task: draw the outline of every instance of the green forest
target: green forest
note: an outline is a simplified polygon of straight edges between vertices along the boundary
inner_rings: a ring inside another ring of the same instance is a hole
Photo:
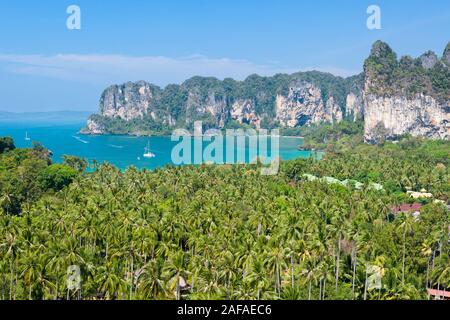
[[[124,172],[106,163],[96,166],[92,172],[86,172],[87,161],[66,155],[62,164],[52,164],[50,152],[37,143],[30,149],[16,149],[11,138],[0,138],[0,299],[83,299],[87,300],[102,299],[300,299],[309,300],[348,299],[364,300],[427,299],[427,288],[450,289],[450,213],[447,207],[450,197],[450,142],[405,137],[397,143],[382,142],[377,145],[365,145],[349,138],[352,148],[329,148],[321,160],[314,157],[283,162],[276,176],[261,176],[258,165],[209,165],[176,167],[170,166],[152,171],[129,168]],[[419,217],[393,210],[396,206],[416,202],[422,205]],[[306,175],[358,181],[363,187],[306,179]],[[74,288],[69,280],[71,265],[80,269],[79,285]],[[325,129],[326,133],[310,133],[319,141],[331,131],[344,147],[339,129]],[[423,190],[433,194],[433,198],[412,199],[406,192]],[[381,184],[382,188],[370,188],[373,183]],[[350,133],[359,129],[344,128]]]

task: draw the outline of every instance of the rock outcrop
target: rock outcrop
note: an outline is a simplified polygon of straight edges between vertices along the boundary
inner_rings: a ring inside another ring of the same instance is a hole
[[[349,119],[351,119],[355,121],[363,119],[364,115],[364,108],[363,99],[360,94],[351,93],[347,95],[346,100],[345,116]]]
[[[428,70],[431,69],[438,63],[439,59],[437,55],[433,52],[432,51],[428,51],[420,57],[420,61],[423,68]]]
[[[192,124],[196,120],[208,118],[208,117],[212,120],[212,124],[220,128],[224,127],[227,119],[227,102],[225,97],[218,97],[214,91],[209,91],[204,99],[202,95],[199,88],[194,89],[188,90],[188,96],[186,104],[186,124]]]
[[[285,96],[281,95],[277,95],[276,100],[276,119],[282,126],[291,128],[300,126],[313,124],[323,122],[327,122],[331,123],[335,121],[340,122],[342,119],[342,112],[337,104],[335,104],[333,97],[329,97],[325,103],[323,100],[321,91],[317,86],[307,83],[301,85],[289,88],[289,93]]]
[[[99,134],[103,134],[105,133],[105,129],[98,123],[94,120],[90,118],[90,119],[87,120],[87,123],[86,128],[81,130],[81,133],[99,135]]]
[[[365,137],[367,142],[374,142],[381,138],[394,139],[404,134],[448,140],[450,131],[450,43],[440,58],[430,50],[416,59],[407,56],[400,59],[387,44],[377,41],[364,65],[364,73],[345,79],[321,72],[301,72],[289,75],[279,74],[272,77],[261,77],[253,74],[243,81],[228,79],[221,81],[214,78],[194,77],[179,85],[170,85],[162,89],[144,81],[132,82],[111,86],[104,91],[100,100],[99,114],[90,117],[83,132],[94,134],[111,133],[132,134],[167,133],[176,128],[191,129],[195,121],[201,120],[205,128],[223,128],[239,126],[292,128],[320,123],[335,123],[346,119],[354,121],[363,119],[365,123]]]
[[[449,139],[450,135],[450,69],[446,64],[446,55],[445,51],[441,61],[433,52],[428,52],[415,60],[409,57],[404,57],[398,61],[395,54],[386,43],[378,42],[373,45],[371,56],[365,61],[365,81],[363,93],[364,105],[365,138],[366,142],[375,142],[381,139],[397,139],[400,135],[408,134],[436,139]]]
[[[404,134],[408,133],[414,136],[421,136],[438,139],[449,139],[450,135],[450,104],[444,105],[440,104],[432,97],[421,94],[419,94],[414,98],[408,98],[403,96],[382,97],[370,94],[365,96],[365,139],[369,142],[374,142],[381,138],[390,139],[395,139]]]
[[[450,43],[449,43],[444,51],[443,57],[442,59],[444,62],[445,63],[450,66]]]
[[[140,81],[135,83],[131,82],[121,85],[113,85],[106,89],[103,93],[100,100],[100,113],[106,117],[118,117],[127,121],[137,118],[141,118],[147,113],[154,98],[154,88],[149,84],[144,81]]]
[[[271,126],[294,127],[323,122],[340,122],[346,113],[345,95],[336,88],[345,87],[347,80],[327,74],[316,72],[289,75],[279,75],[267,78],[254,75],[241,82],[228,79],[222,81],[212,78],[193,77],[180,85],[170,85],[163,89],[143,81],[111,86],[104,91],[100,100],[99,114],[91,116],[83,133],[99,134],[104,133],[145,134],[150,131],[159,132],[177,127],[192,128],[194,121],[202,120],[205,128],[224,128],[233,123],[240,125],[248,125],[260,129],[263,122]]]
[[[261,121],[260,117],[256,114],[256,110],[252,100],[248,99],[239,99],[233,103],[230,112],[231,119],[232,119],[240,124],[246,124],[253,125],[259,129],[261,125]]]

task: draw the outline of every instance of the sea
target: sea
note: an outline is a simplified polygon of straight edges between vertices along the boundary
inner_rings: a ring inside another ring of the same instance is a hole
[[[140,169],[144,168],[151,169],[159,168],[169,165],[181,165],[172,161],[172,150],[180,141],[172,141],[170,136],[141,137],[122,135],[83,135],[78,133],[85,124],[85,119],[73,120],[65,123],[49,120],[43,121],[38,118],[34,120],[28,116],[24,121],[19,120],[7,121],[0,119],[0,136],[9,136],[14,139],[16,147],[23,148],[31,148],[34,141],[38,142],[48,149],[52,151],[52,160],[56,163],[62,162],[62,155],[72,155],[87,159],[92,166],[94,160],[99,164],[106,162],[123,170],[130,166],[134,166]],[[279,137],[279,155],[281,159],[286,160],[298,158],[307,158],[311,156],[310,151],[301,151],[297,148],[302,144],[303,140],[298,137]],[[245,162],[248,163],[254,159],[250,159],[251,155],[258,154],[259,150],[252,150],[250,143],[245,143]],[[261,155],[266,163],[272,160],[270,136],[268,142],[268,152],[264,153],[265,157]],[[150,144],[150,152],[154,154],[153,158],[144,158],[145,148]],[[210,142],[202,141],[201,144],[204,149]],[[213,162],[204,157],[202,162]],[[233,152],[243,152],[236,147]],[[223,154],[227,153],[225,142]],[[192,149],[194,145],[194,140],[192,140]],[[214,156],[216,152],[210,154]]]

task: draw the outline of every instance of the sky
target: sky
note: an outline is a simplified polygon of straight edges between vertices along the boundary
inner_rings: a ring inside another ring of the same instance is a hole
[[[450,39],[450,1],[446,0],[270,0],[116,0],[104,1],[82,0],[0,0],[0,111],[25,112],[68,110],[97,111],[100,94],[109,85],[131,81],[144,80],[162,86],[172,83],[180,83],[193,75],[212,76],[222,79],[227,76],[243,81],[249,74],[271,75],[281,72],[289,73],[316,69],[342,76],[347,76],[359,73],[374,41],[379,39],[385,41],[400,55],[418,56],[428,50],[433,50],[440,56]],[[366,9],[371,5],[378,5],[381,11],[381,30],[369,30],[366,23],[369,16]],[[81,11],[79,30],[68,30],[66,23],[69,16],[66,9],[71,5],[77,5]]]

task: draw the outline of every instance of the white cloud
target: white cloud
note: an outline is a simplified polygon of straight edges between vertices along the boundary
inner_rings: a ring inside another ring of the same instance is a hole
[[[195,75],[206,76],[213,76],[221,79],[228,77],[241,80],[251,74],[268,75],[279,73],[291,73],[299,71],[316,70],[327,72],[342,76],[349,76],[358,72],[334,68],[294,68],[284,67],[277,64],[258,64],[245,60],[222,58],[216,59],[198,55],[175,58],[160,56],[99,55],[94,54],[84,55],[77,54],[37,55],[20,55],[0,54],[0,62],[7,72],[47,77],[84,83],[105,85],[129,81],[144,80],[163,86],[172,83],[179,83]]]

